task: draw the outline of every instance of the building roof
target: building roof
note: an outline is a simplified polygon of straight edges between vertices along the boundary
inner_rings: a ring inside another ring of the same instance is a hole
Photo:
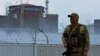
[[[13,5],[8,7],[14,7],[21,6],[32,7],[40,7],[44,8],[45,7],[41,6],[30,4],[21,4],[17,5]]]

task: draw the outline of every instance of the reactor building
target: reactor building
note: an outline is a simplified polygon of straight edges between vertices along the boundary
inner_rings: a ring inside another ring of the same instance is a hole
[[[9,8],[6,16],[0,16],[0,28],[14,28],[21,29],[19,28],[28,29],[32,29],[34,31],[39,31],[37,30],[41,29],[46,32],[57,33],[58,33],[58,14],[48,14],[47,17],[44,17],[44,12],[45,14],[44,7],[43,6],[39,6],[30,4],[21,4],[19,5],[15,5],[9,6]]]

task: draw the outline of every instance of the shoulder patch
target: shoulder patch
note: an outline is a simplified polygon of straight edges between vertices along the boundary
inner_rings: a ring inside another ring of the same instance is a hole
[[[83,33],[85,28],[84,26],[80,26],[80,33]]]

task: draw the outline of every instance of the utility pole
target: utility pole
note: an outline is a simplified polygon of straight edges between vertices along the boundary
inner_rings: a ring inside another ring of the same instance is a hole
[[[49,40],[47,34],[41,29],[38,30],[43,33],[47,40],[47,44],[49,44]]]

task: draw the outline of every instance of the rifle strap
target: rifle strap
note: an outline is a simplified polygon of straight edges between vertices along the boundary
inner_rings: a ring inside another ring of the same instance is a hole
[[[77,24],[72,30],[69,35],[67,40],[67,44],[69,42],[71,35],[73,32],[77,27]]]

